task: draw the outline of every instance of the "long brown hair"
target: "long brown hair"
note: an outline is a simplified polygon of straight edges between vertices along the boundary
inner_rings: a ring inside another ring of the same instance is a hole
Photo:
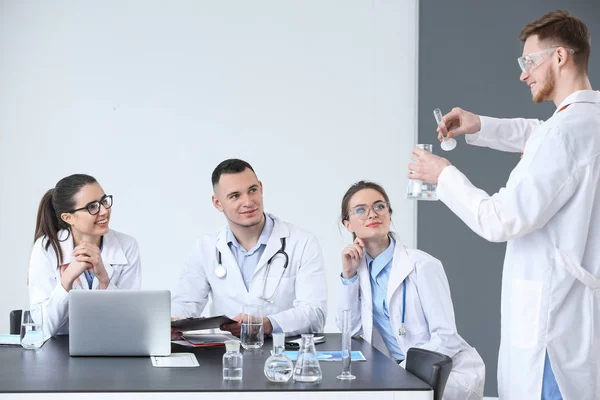
[[[38,239],[43,237],[45,241],[44,246],[47,251],[51,245],[57,255],[57,269],[62,264],[63,256],[58,236],[58,232],[63,229],[68,230],[70,236],[70,226],[61,219],[61,214],[71,212],[75,207],[75,203],[74,198],[84,185],[97,183],[96,179],[88,175],[82,174],[75,174],[67,177],[60,180],[53,189],[48,190],[41,199],[38,209],[34,239],[34,244]]]
[[[390,202],[389,197],[386,192],[382,186],[376,183],[369,181],[361,180],[361,181],[354,183],[346,192],[343,197],[341,205],[341,222],[347,221],[349,218],[349,204],[350,200],[355,194],[364,189],[370,189],[374,190],[378,192],[383,196],[384,200],[388,203],[390,216],[392,215],[392,210]],[[353,240],[357,237],[353,232]]]

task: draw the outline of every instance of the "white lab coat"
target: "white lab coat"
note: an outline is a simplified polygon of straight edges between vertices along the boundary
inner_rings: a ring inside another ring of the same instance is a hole
[[[51,245],[45,250],[46,239],[42,237],[37,240],[33,247],[30,259],[28,284],[29,288],[30,307],[34,315],[39,315],[39,310],[43,309],[43,330],[46,338],[62,334],[68,334],[69,330],[68,321],[68,292],[62,287],[60,268],[57,268],[57,256]],[[133,237],[110,229],[103,237],[102,260],[110,280],[108,289],[139,289],[141,285],[141,265],[138,244]],[[70,264],[74,247],[72,236],[68,236],[68,231],[62,229],[58,235],[63,258],[62,265]],[[72,290],[90,290],[84,273],[73,284]],[[98,289],[99,281],[95,276],[92,285],[92,290]]]
[[[394,253],[386,299],[390,315],[390,321],[394,335],[402,353],[406,355],[409,348],[414,347],[435,351],[451,357],[453,361],[453,367],[445,389],[443,399],[448,400],[471,400],[482,399],[485,379],[485,366],[480,356],[457,332],[449,286],[441,262],[422,251],[406,248],[397,241]],[[363,334],[365,340],[389,356],[388,350],[379,332],[373,325],[372,296],[369,270],[363,257],[357,273],[358,281],[345,286],[340,280],[341,296],[338,302],[337,324],[341,330],[341,312],[345,309],[351,310],[351,330],[353,335]],[[402,295],[403,281],[406,281],[406,303],[405,322],[406,336],[400,336],[398,332],[402,322]]]
[[[501,312],[502,317],[498,375],[500,399],[539,399],[541,394],[544,360],[547,351],[559,388],[565,400],[600,400],[600,118],[600,91],[579,91],[572,94],[557,108],[557,112],[545,123],[535,120],[502,120],[482,117],[481,133],[466,136],[470,143],[507,151],[525,152],[522,159],[512,172],[505,187],[491,197],[471,184],[465,176],[452,166],[445,168],[440,176],[437,191],[438,197],[472,229],[486,240],[497,242],[508,241],[503,272]],[[564,105],[570,105],[564,111],[558,112]]]
[[[311,332],[319,332],[323,330],[326,318],[327,289],[322,252],[315,236],[271,215],[275,223],[266,247],[251,278],[248,289],[244,285],[242,274],[235,258],[228,246],[226,237],[227,229],[223,228],[217,235],[207,236],[199,240],[186,262],[172,301],[172,315],[179,318],[196,317],[200,316],[211,294],[213,302],[213,314],[220,315],[235,316],[242,312],[243,304],[251,302],[261,305],[265,316],[275,320],[285,334],[290,335]],[[284,258],[279,254],[273,261],[267,278],[267,262],[281,247],[281,238],[286,238],[286,251],[289,257],[289,266],[283,271]],[[220,278],[215,275],[218,250],[222,256],[222,265],[227,271],[225,278]],[[263,292],[263,286],[267,298],[276,292],[272,303],[258,298]],[[281,284],[276,285],[282,275]]]

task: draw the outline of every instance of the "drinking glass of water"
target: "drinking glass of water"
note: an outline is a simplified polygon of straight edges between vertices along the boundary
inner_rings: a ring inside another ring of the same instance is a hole
[[[21,346],[26,349],[38,349],[44,344],[44,338],[42,320],[43,311],[41,307],[35,314],[30,310],[22,310],[22,320],[20,334]]]
[[[262,347],[264,343],[264,334],[262,310],[260,306],[248,304],[243,306],[241,326],[241,344],[244,349],[258,349]]]

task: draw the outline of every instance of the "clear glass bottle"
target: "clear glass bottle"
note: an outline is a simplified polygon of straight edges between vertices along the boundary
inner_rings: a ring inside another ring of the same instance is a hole
[[[293,364],[289,357],[284,354],[285,342],[285,333],[276,333],[271,336],[273,336],[273,354],[266,361],[264,367],[264,375],[272,382],[287,382],[291,378],[293,369]]]
[[[239,352],[240,346],[240,342],[236,340],[229,340],[225,342],[226,352],[223,356],[223,380],[242,380],[243,372],[243,355]]]
[[[302,334],[302,337],[298,357],[294,371],[293,377],[296,382],[303,382],[316,383],[322,381],[322,374],[315,348],[313,334]]]

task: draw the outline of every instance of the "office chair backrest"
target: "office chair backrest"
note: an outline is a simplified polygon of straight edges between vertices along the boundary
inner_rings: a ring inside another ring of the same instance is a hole
[[[428,350],[417,348],[410,348],[407,353],[406,362],[406,370],[427,383],[434,389],[434,400],[441,400],[449,376],[452,369],[452,359],[445,355]]]
[[[22,316],[22,310],[14,310],[10,312],[10,334],[15,334],[19,335],[20,333],[21,322]]]

